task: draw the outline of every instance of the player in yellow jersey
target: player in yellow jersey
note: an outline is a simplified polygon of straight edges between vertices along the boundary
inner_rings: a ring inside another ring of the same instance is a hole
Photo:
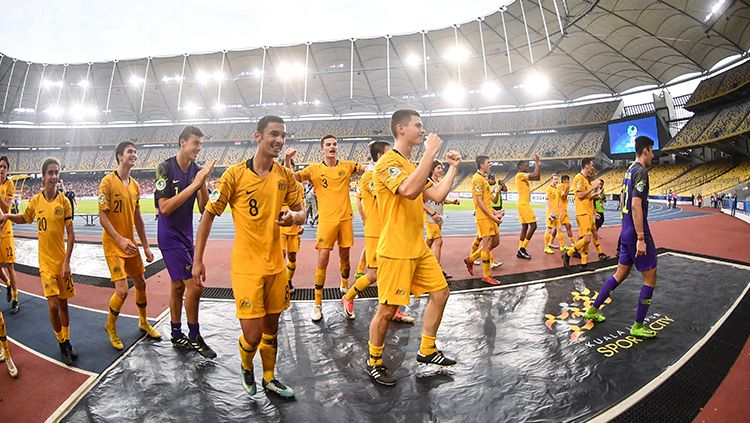
[[[573,234],[568,211],[568,197],[570,193],[570,179],[569,175],[561,175],[561,183],[559,184],[560,198],[560,218],[559,218],[561,226],[557,235],[560,246],[559,245],[560,251],[564,251],[572,247],[570,247],[574,242]],[[563,227],[568,238],[568,243],[564,243],[564,236],[562,231]]]
[[[391,387],[397,381],[390,376],[383,362],[383,352],[388,325],[399,306],[409,304],[410,294],[416,296],[428,294],[430,299],[425,308],[422,336],[417,358],[418,363],[448,366],[457,363],[438,350],[435,343],[437,332],[449,294],[448,286],[438,262],[423,240],[423,195],[436,202],[443,202],[453,184],[461,158],[460,154],[454,151],[446,153],[450,168],[443,180],[434,186],[428,179],[431,166],[442,146],[443,141],[435,134],[428,135],[423,156],[417,167],[410,162],[413,150],[422,143],[425,133],[420,115],[414,110],[397,110],[391,117],[391,131],[395,139],[395,147],[382,156],[374,169],[375,190],[382,226],[377,248],[379,305],[370,325],[369,344],[368,374],[376,382]]]
[[[8,345],[6,328],[4,318],[2,313],[0,310],[0,363],[5,362],[10,376],[15,379],[18,375],[18,370],[13,361],[10,352],[9,345]]]
[[[298,251],[299,253],[301,242],[301,236],[304,232],[304,225],[294,225],[282,227],[280,231],[281,235],[281,243],[283,255],[286,260],[287,274],[290,295],[295,291],[293,284],[293,278],[296,271],[296,261]],[[298,183],[297,189],[298,189],[300,193],[304,193],[304,189],[302,185]],[[284,204],[282,208],[283,213],[289,210],[288,205]],[[292,162],[292,167],[294,167],[294,162]],[[303,199],[303,209],[304,207],[304,197]]]
[[[11,314],[17,313],[20,309],[20,305],[18,299],[18,292],[16,282],[16,275],[14,267],[15,259],[15,250],[13,230],[11,223],[4,223],[0,228],[0,262],[7,271],[7,278],[0,267],[0,278],[4,279],[7,285],[7,301],[11,303]],[[0,156],[0,210],[3,213],[9,213],[11,209],[15,192],[15,182],[7,177],[10,166],[9,160],[7,156]]]
[[[496,211],[492,208],[492,203],[497,202],[498,190],[491,191],[487,176],[490,169],[490,161],[488,156],[480,155],[475,158],[477,169],[471,181],[473,199],[475,208],[475,216],[478,235],[481,239],[481,249],[464,259],[468,272],[473,276],[473,261],[480,256],[483,274],[482,281],[491,285],[499,285],[500,282],[491,276],[491,251],[499,245],[499,226],[504,215],[504,210]]]
[[[71,272],[70,261],[75,240],[71,202],[62,193],[56,190],[60,169],[60,162],[54,158],[48,158],[42,163],[43,190],[31,198],[23,214],[8,214],[0,216],[0,223],[5,224],[7,220],[19,224],[29,224],[36,220],[38,232],[38,258],[39,272],[45,296],[48,302],[50,320],[61,351],[62,361],[71,366],[77,355],[70,342],[70,323],[67,300],[75,296],[75,290]],[[67,232],[67,243],[65,239],[65,232]]]
[[[207,276],[203,259],[209,234],[215,217],[221,215],[228,204],[231,210],[235,231],[231,263],[231,279],[236,307],[236,316],[239,320],[242,332],[239,341],[243,389],[251,396],[257,392],[252,360],[259,349],[263,371],[262,385],[265,390],[285,398],[294,398],[294,391],[280,382],[275,376],[279,314],[290,305],[287,273],[284,268],[279,228],[304,224],[303,194],[291,171],[274,160],[279,156],[285,141],[286,131],[283,119],[269,114],[258,121],[253,136],[257,146],[256,155],[246,161],[230,166],[223,174],[213,195],[202,216],[197,235],[193,276],[203,282]],[[289,210],[281,212],[283,203],[288,204]]]
[[[544,238],[544,252],[548,254],[554,254],[551,245],[555,238],[555,236],[561,233],[561,213],[560,211],[562,207],[560,197],[560,189],[558,186],[559,175],[555,173],[551,177],[550,185],[547,187],[546,192],[547,207],[545,220],[546,228]],[[561,240],[561,246],[563,245]]]
[[[579,235],[580,237],[573,247],[562,254],[563,263],[567,270],[570,268],[570,257],[577,252],[581,255],[581,271],[588,270],[588,247],[591,242],[594,223],[593,217],[594,213],[593,203],[590,199],[600,187],[600,183],[598,179],[593,185],[588,181],[594,173],[593,159],[589,158],[584,158],[581,162],[581,172],[574,177],[573,183],[576,217]]]
[[[100,221],[103,229],[103,245],[105,257],[116,290],[109,300],[109,314],[105,328],[112,346],[120,351],[124,346],[116,330],[116,321],[122,306],[128,295],[127,276],[132,277],[135,289],[135,297],[139,318],[139,328],[153,339],[161,339],[161,334],[148,323],[146,309],[147,305],[146,286],[144,275],[145,270],[138,247],[135,242],[133,230],[134,225],[141,242],[147,262],[153,262],[154,256],[149,245],[139,205],[140,187],[130,174],[137,160],[137,150],[135,144],[129,141],[123,141],[116,146],[115,153],[118,167],[100,181],[98,203]]]
[[[460,199],[446,200],[440,204],[425,198],[423,208],[425,212],[424,222],[426,235],[426,243],[433,253],[440,264],[443,241],[442,236],[442,226],[444,222],[444,204],[460,205]],[[443,165],[439,160],[434,160],[430,173],[430,180],[435,184],[440,182],[445,174]],[[446,280],[453,278],[443,271]]]
[[[330,253],[336,243],[338,243],[341,281],[340,289],[343,295],[348,291],[348,280],[350,273],[350,261],[349,254],[353,241],[352,211],[349,190],[352,175],[364,173],[364,167],[359,163],[352,161],[342,161],[337,158],[338,140],[332,135],[325,135],[320,141],[320,148],[324,158],[322,162],[312,164],[294,174],[298,181],[309,181],[313,186],[317,196],[318,210],[318,227],[316,237],[316,247],[318,254],[315,275],[315,301],[311,320],[316,323],[322,319],[322,299]],[[288,168],[297,150],[290,148],[285,152],[285,159]]]
[[[519,244],[519,248],[517,252],[517,257],[524,259],[532,259],[526,249],[537,227],[536,218],[530,204],[530,193],[531,191],[529,181],[539,181],[541,173],[541,163],[538,155],[534,155],[535,167],[533,173],[528,173],[529,165],[528,161],[524,160],[517,162],[517,167],[518,171],[515,176],[515,182],[518,192],[518,201],[517,206],[521,228]]]
[[[346,317],[351,320],[355,318],[353,300],[369,286],[377,281],[377,247],[380,235],[381,225],[381,218],[377,207],[374,189],[374,167],[365,171],[359,181],[358,185],[357,206],[364,225],[365,247],[362,251],[366,258],[367,271],[357,278],[353,285],[342,298],[342,304]],[[385,153],[391,149],[390,144],[384,141],[374,141],[369,144],[370,155],[375,164]],[[412,324],[415,320],[398,309],[393,317],[393,321]]]

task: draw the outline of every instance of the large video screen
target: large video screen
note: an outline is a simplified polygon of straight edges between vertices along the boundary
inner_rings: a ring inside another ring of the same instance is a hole
[[[659,134],[656,116],[645,117],[637,118],[611,123],[608,126],[610,154],[626,154],[635,152],[635,139],[639,136],[647,136],[654,140],[654,150],[660,149],[659,140]]]

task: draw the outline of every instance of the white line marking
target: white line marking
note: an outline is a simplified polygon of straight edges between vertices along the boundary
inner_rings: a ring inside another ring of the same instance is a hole
[[[13,341],[14,344],[20,347],[30,353],[47,361],[72,371],[89,376],[95,376],[98,374],[82,369],[76,367],[68,366],[62,362],[55,359],[35,350],[20,342],[16,339],[7,335],[8,339]]]
[[[104,314],[108,314],[109,312],[108,310],[106,311],[92,308],[75,304],[69,302],[68,305],[72,307],[93,312]],[[19,292],[22,292],[30,296],[38,298],[47,301],[46,297],[33,293],[19,289]],[[138,319],[139,317],[137,315],[133,315],[121,313],[117,316],[122,316],[134,318]]]

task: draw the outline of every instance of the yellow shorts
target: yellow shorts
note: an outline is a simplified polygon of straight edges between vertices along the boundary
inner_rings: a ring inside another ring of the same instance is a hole
[[[286,251],[289,253],[295,253],[299,252],[300,248],[300,235],[289,235],[281,234],[281,242],[282,250]]]
[[[489,219],[483,219],[476,221],[477,232],[479,237],[481,238],[498,235],[499,233],[499,226],[493,221]]]
[[[0,262],[5,263],[15,263],[15,251],[14,238],[11,236],[7,237],[0,238]]]
[[[332,249],[337,241],[340,248],[350,248],[353,244],[353,228],[351,219],[346,221],[334,222],[319,222],[316,238],[316,249]]]
[[[129,276],[132,277],[142,275],[145,271],[142,259],[139,252],[139,254],[133,257],[122,257],[114,255],[108,255],[104,257],[106,261],[111,275],[112,282],[124,279]]]
[[[586,214],[584,215],[576,215],[576,217],[578,228],[579,237],[592,234],[593,220],[591,215]]]
[[[64,280],[60,276],[58,272],[53,272],[40,270],[40,276],[44,292],[44,296],[47,297],[57,296],[61,299],[68,299],[75,296],[75,291],[74,282],[71,276]]]
[[[441,226],[435,223],[432,223],[425,219],[426,239],[431,240],[437,239],[442,237]]]
[[[561,225],[569,225],[571,224],[570,220],[569,215],[568,213],[565,213],[561,215],[558,220],[559,220]]]
[[[376,269],[378,268],[377,259],[377,249],[379,238],[373,237],[365,237],[365,250],[366,266],[369,268]]]
[[[417,296],[427,293],[439,291],[448,287],[440,266],[432,252],[424,244],[420,256],[413,259],[399,259],[380,256],[378,272],[378,295],[380,304],[401,305],[408,305],[410,301],[410,294]]]
[[[286,270],[273,275],[231,274],[231,280],[236,306],[236,318],[241,319],[253,319],[263,317],[267,314],[275,314],[280,313],[290,305],[290,295]]]
[[[519,220],[521,224],[536,223],[536,218],[530,205],[528,204],[520,204],[516,207],[518,207]]]
[[[546,223],[546,227],[550,229],[559,229],[561,226],[561,220],[559,215],[556,219],[552,219],[551,220],[549,212],[548,214],[547,212],[545,221]]]

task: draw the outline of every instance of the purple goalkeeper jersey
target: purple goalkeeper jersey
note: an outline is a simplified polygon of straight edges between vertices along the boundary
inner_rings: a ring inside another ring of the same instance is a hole
[[[626,243],[635,243],[637,240],[637,236],[633,221],[632,210],[632,198],[639,197],[642,201],[642,206],[644,236],[648,238],[651,236],[647,218],[648,216],[648,204],[649,184],[648,171],[640,163],[636,161],[629,167],[624,176],[621,195],[623,199],[622,206],[622,217],[621,240]]]
[[[159,248],[163,250],[178,248],[193,248],[193,209],[197,194],[197,190],[181,205],[168,216],[158,213],[158,228],[157,232]],[[187,188],[191,184],[200,168],[196,163],[192,161],[186,173],[179,166],[176,157],[171,157],[160,164],[157,169],[154,197],[155,204],[158,210],[158,202],[160,198],[171,198]]]

